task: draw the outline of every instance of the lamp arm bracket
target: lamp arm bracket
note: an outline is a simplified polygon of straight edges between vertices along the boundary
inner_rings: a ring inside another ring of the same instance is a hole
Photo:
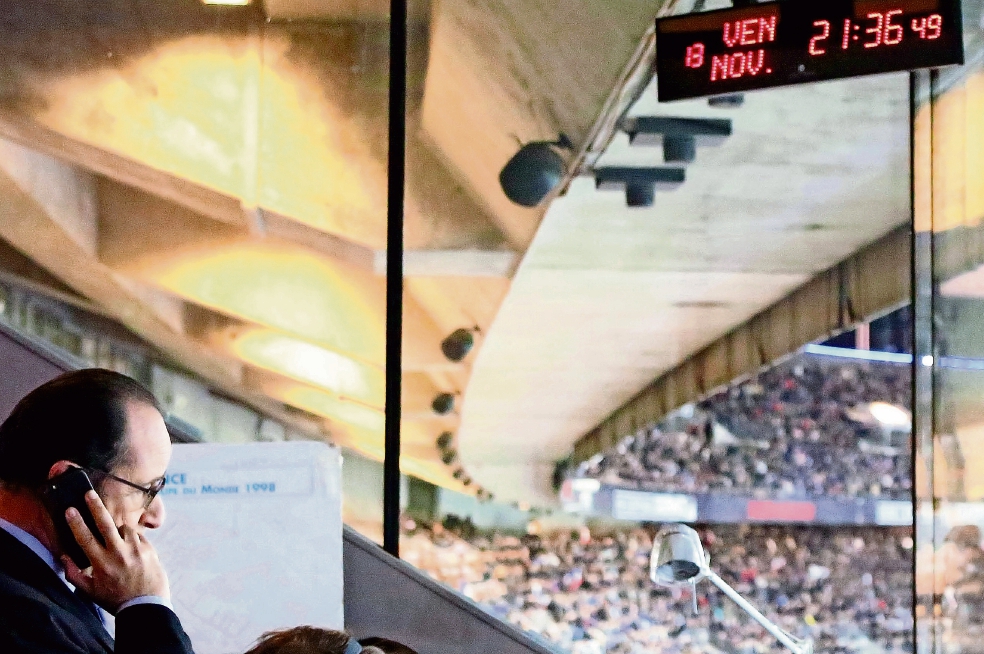
[[[742,609],[772,635],[795,654],[813,654],[813,640],[797,638],[786,632],[768,619],[714,572],[708,568],[703,568],[700,573],[702,577],[706,578],[723,592]]]

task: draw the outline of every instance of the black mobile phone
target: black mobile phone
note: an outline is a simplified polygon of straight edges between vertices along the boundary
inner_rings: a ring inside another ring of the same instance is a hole
[[[84,497],[87,492],[94,489],[88,475],[81,468],[72,468],[66,472],[51,479],[44,488],[43,497],[45,505],[54,523],[61,548],[75,563],[81,569],[89,568],[91,563],[74,536],[65,517],[66,510],[70,507],[76,508],[92,533],[101,544],[106,544],[87,505]]]

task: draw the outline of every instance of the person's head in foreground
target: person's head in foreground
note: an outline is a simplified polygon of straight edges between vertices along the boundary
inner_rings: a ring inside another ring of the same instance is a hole
[[[65,654],[146,654],[192,654],[192,646],[171,606],[167,574],[144,530],[160,527],[164,520],[163,500],[158,497],[171,456],[170,437],[154,396],[135,380],[111,370],[85,369],[63,374],[28,393],[0,426],[0,652],[59,652]],[[106,613],[116,616],[111,623]]]
[[[374,637],[358,640],[341,631],[320,628],[309,626],[301,626],[293,628],[265,633],[246,654],[361,654],[416,654],[415,650],[401,643],[383,638]]]
[[[25,500],[34,499],[49,480],[75,467],[83,467],[117,527],[127,526],[138,532],[159,527],[164,521],[164,502],[157,498],[171,454],[171,443],[161,412],[153,395],[136,381],[122,374],[102,369],[84,369],[64,374],[38,387],[23,398],[0,427],[0,481],[5,495]],[[39,524],[46,537],[40,539],[56,556],[63,551],[51,524]],[[46,523],[44,511],[38,511],[37,522]]]
[[[169,587],[156,553],[142,533],[163,525],[165,508],[160,497],[173,446],[155,397],[135,380],[114,371],[92,368],[65,373],[27,393],[0,426],[0,520],[33,538],[62,566],[70,583],[111,612],[137,597],[169,598]],[[66,500],[72,508],[57,507],[44,499],[63,473],[82,468],[96,492]],[[80,568],[81,557],[71,561],[72,541],[76,541],[95,569],[85,574]],[[79,513],[79,507],[91,511],[99,534],[94,535]]]

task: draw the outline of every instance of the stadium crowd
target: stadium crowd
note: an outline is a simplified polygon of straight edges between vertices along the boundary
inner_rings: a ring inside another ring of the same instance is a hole
[[[727,654],[779,654],[784,648],[709,583],[697,585],[699,615],[693,615],[689,592],[656,588],[647,577],[653,532],[643,528],[600,535],[584,530],[544,536],[478,536],[467,539],[437,525],[415,528],[406,534],[401,549],[406,560],[483,605],[490,612],[575,654],[695,654],[700,651]],[[789,633],[815,638],[816,651],[867,654],[891,654],[912,651],[911,595],[913,543],[908,529],[864,528],[846,529],[718,525],[700,530],[714,568],[722,578]]]
[[[803,355],[698,404],[687,418],[677,416],[624,439],[614,450],[581,465],[577,475],[592,477],[612,485],[655,491],[702,493],[734,492],[779,497],[825,496],[830,497],[876,496],[906,498],[911,494],[910,447],[888,439],[868,409],[874,401],[909,409],[911,405],[910,368],[882,363],[842,362]]]

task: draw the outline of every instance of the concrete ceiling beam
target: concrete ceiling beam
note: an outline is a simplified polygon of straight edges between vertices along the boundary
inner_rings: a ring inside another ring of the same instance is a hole
[[[321,254],[295,244],[268,237],[258,237],[240,227],[203,220],[195,213],[134,189],[110,182],[99,183],[101,230],[98,254],[102,262],[118,273],[151,284],[157,284],[171,293],[241,320],[290,332],[306,340],[320,342],[316,335],[302,328],[292,329],[290,324],[267,320],[260,314],[266,307],[223,304],[223,297],[202,296],[195,289],[167,284],[177,266],[192,265],[247,248],[253,257],[304,256],[307,263],[302,270],[318,272],[324,267],[324,276],[299,281],[328,284],[330,291],[350,304],[335,307],[335,311],[345,311],[362,316],[379,335],[377,349],[353,351],[340,346],[340,351],[381,366],[383,362],[382,336],[385,329],[386,281],[374,274],[343,262],[332,262]],[[409,370],[460,368],[461,364],[450,364],[440,351],[440,342],[446,335],[408,292],[404,309],[404,367]],[[310,286],[299,286],[292,280],[277,286],[284,290],[297,289],[299,299],[312,293]],[[236,284],[254,285],[272,282],[266,278],[249,280],[240,279]],[[221,273],[221,263],[208,264]],[[295,312],[302,308],[294,305]]]
[[[548,0],[496,0],[479,4],[464,0],[442,0],[433,7],[431,46],[422,113],[422,136],[499,225],[513,248],[525,252],[542,218],[542,210],[521,208],[507,200],[499,185],[498,173],[524,142],[555,139],[565,132],[577,146],[584,142],[610,94],[613,82],[624,70],[662,4],[635,0],[620,3],[616,11],[606,0],[576,0],[559,4]]]
[[[247,225],[239,200],[180,177],[174,176],[134,159],[126,157],[64,135],[27,116],[5,110],[0,112],[0,137],[18,143],[38,152],[58,159],[76,167],[153,194],[214,220],[234,225]]]
[[[95,186],[87,176],[60,161],[6,143],[0,150],[0,196],[5,200],[0,205],[0,237],[78,293],[99,304],[125,326],[157,346],[177,361],[209,379],[226,384],[238,384],[243,369],[239,363],[216,354],[203,345],[189,341],[174,327],[171,313],[160,314],[95,258],[95,250],[90,227],[91,216],[85,213],[73,219],[69,215],[68,207],[96,208]]]

